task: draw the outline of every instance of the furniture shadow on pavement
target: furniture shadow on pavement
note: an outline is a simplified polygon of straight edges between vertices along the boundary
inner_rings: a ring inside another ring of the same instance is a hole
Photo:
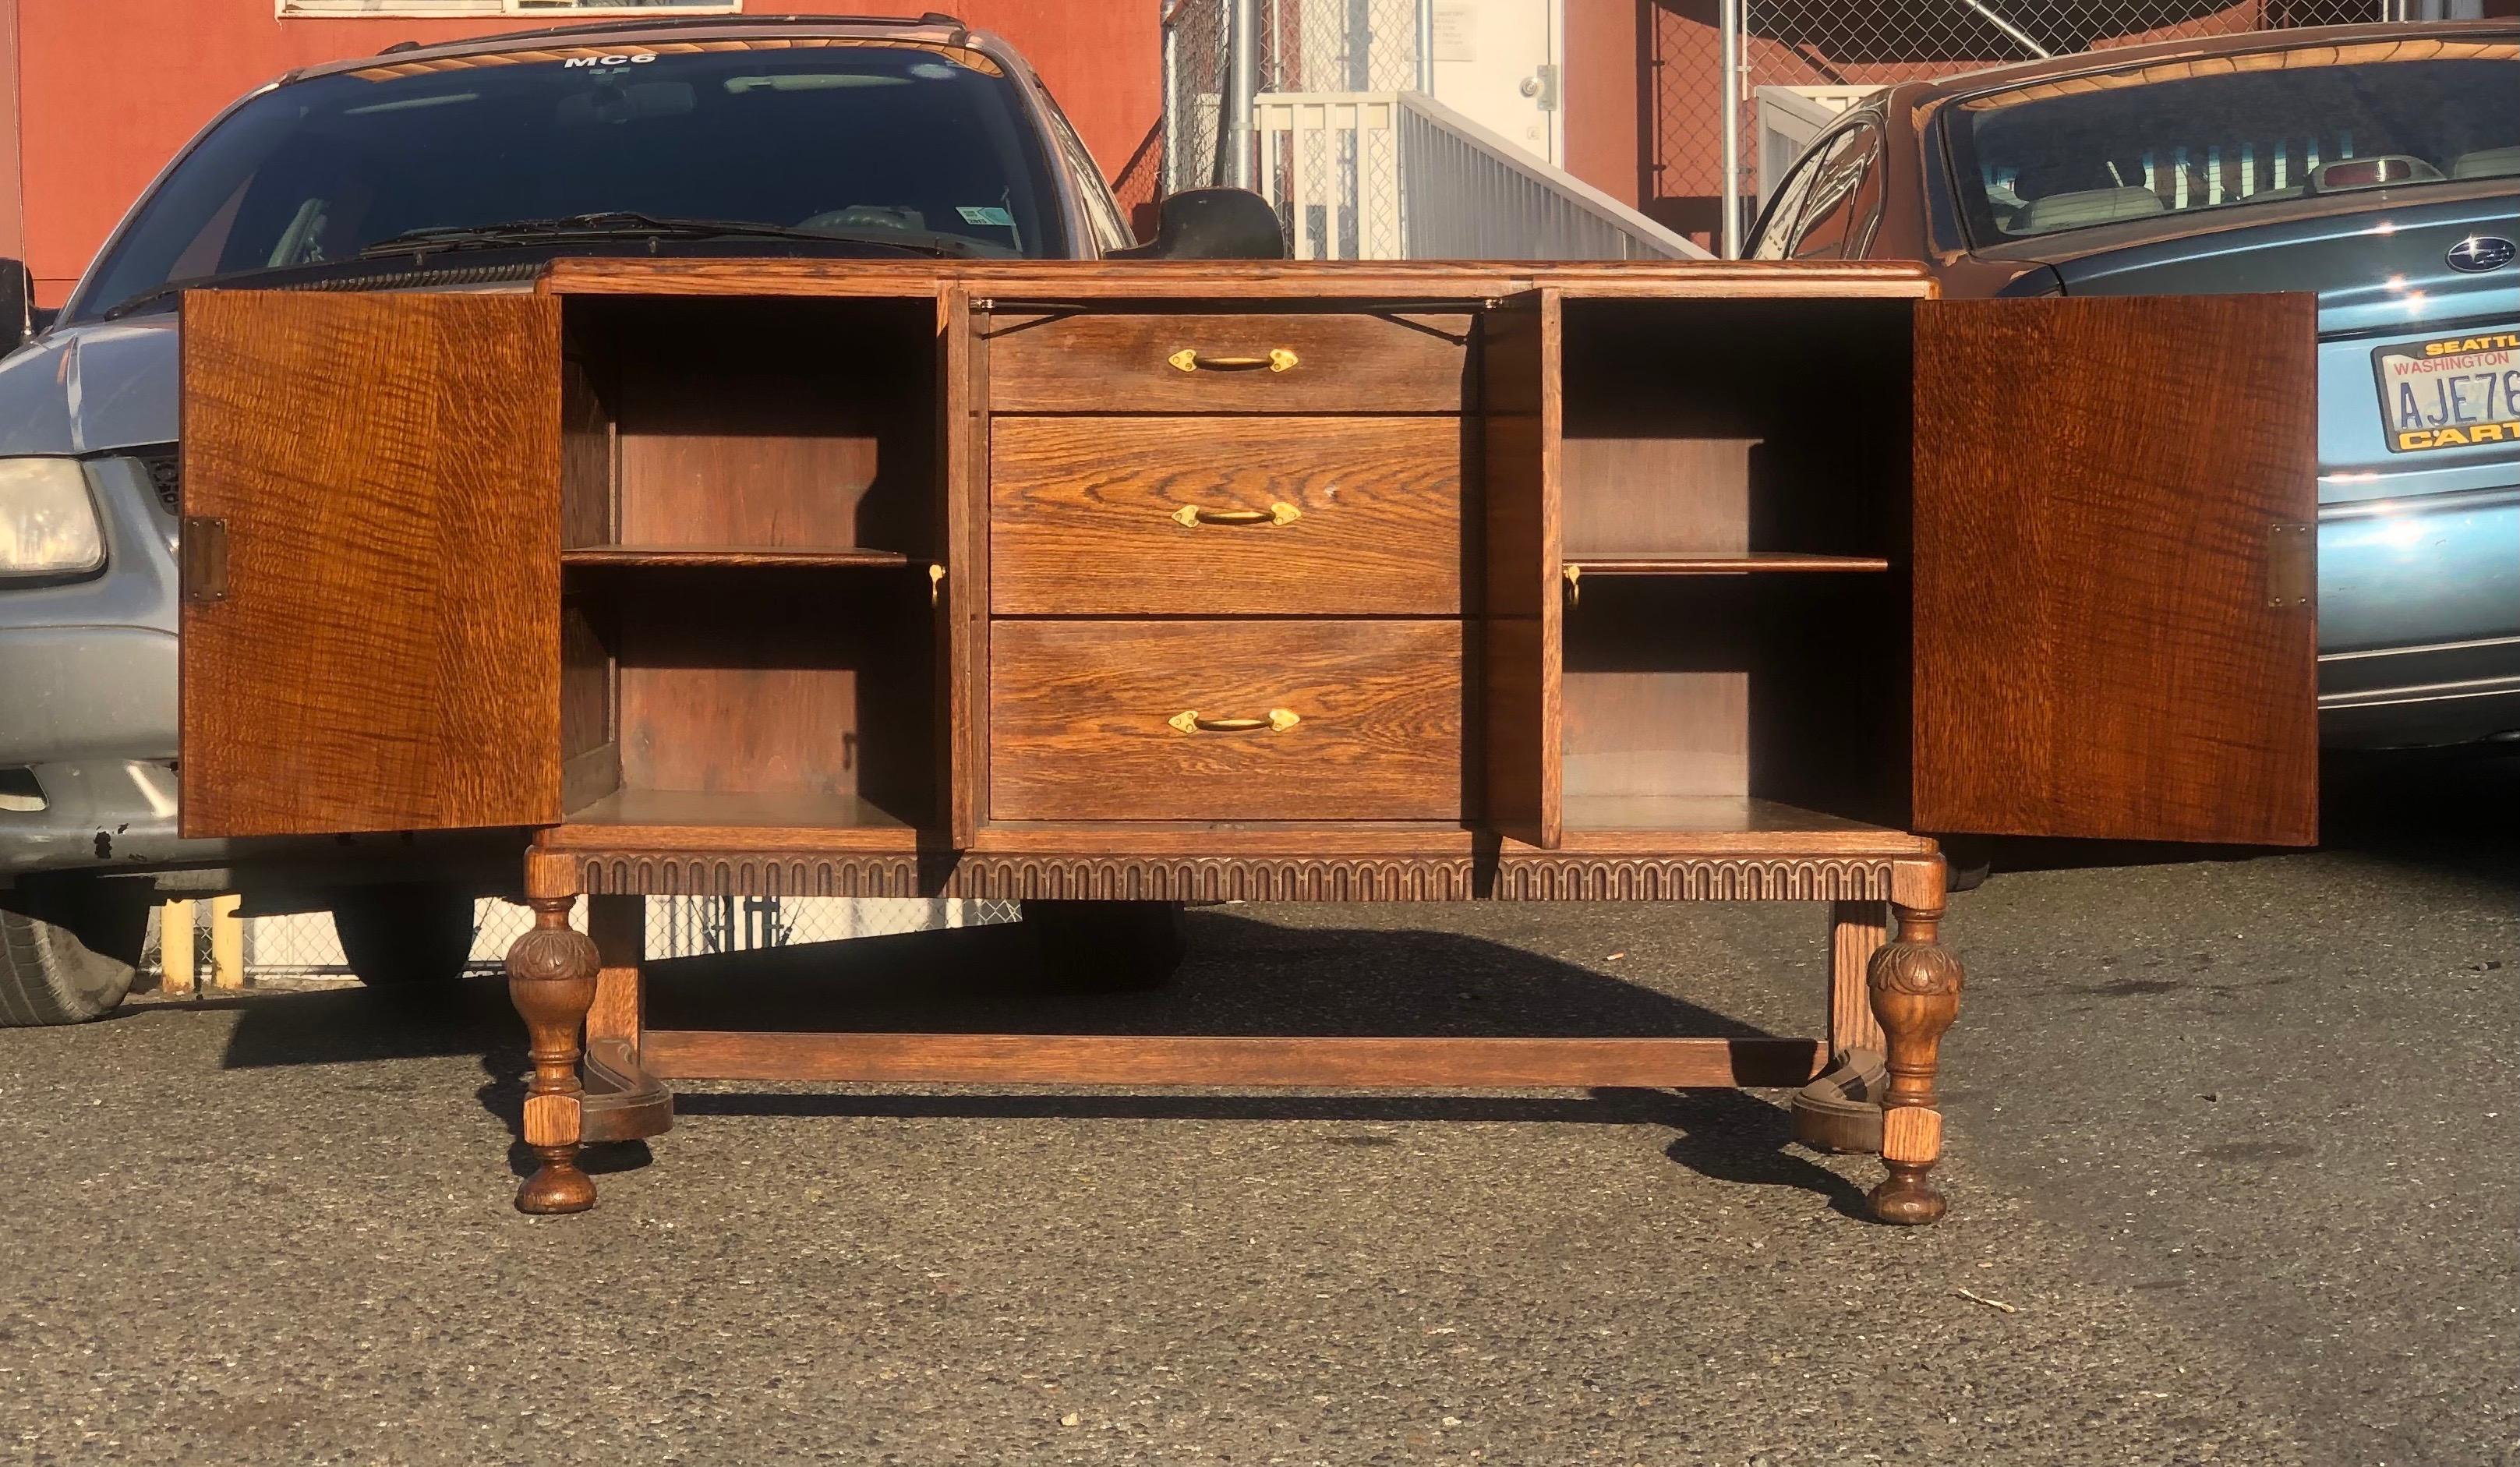
[[[1157,992],[1103,993],[1056,988],[1043,974],[1025,928],[1010,923],[652,961],[647,968],[647,1025],[655,1028],[753,1031],[1640,1037],[1678,1035],[1756,1039],[1771,1031],[1676,997],[1504,944],[1443,930],[1285,927],[1211,908],[1189,913],[1192,954],[1176,980]],[[851,1087],[810,1091],[718,1084],[675,1096],[680,1116],[1441,1122],[1464,1121],[1663,1126],[1676,1133],[1666,1155],[1708,1178],[1808,1189],[1860,1216],[1860,1188],[1787,1147],[1793,1128],[1783,1106],[1743,1090],[1605,1089],[1513,1093],[1011,1089]],[[518,1125],[526,1067],[520,1029],[496,979],[432,991],[338,990],[258,997],[243,1004],[223,1063],[229,1069],[476,1054],[486,1077],[477,1097],[508,1125]],[[591,1149],[588,1171],[622,1171],[645,1164],[645,1142]],[[519,1140],[515,1163],[529,1171],[532,1161]]]
[[[1376,1036],[1767,1037],[1770,1031],[1682,999],[1501,943],[1444,930],[1286,927],[1213,908],[1190,912],[1192,956],[1173,984],[1154,992],[1102,993],[1056,989],[1042,974],[1023,927],[1012,924],[656,962],[648,968],[648,1022],[652,1028],[800,1031]],[[1824,1168],[1786,1151],[1792,1122],[1781,1106],[1743,1091],[1610,1089],[1511,1093],[933,1088],[744,1089],[713,1082],[705,1092],[679,1091],[677,1114],[697,1116],[1190,1121],[1519,1122],[1665,1126],[1678,1134],[1666,1153],[1683,1166],[1720,1179],[1803,1187],[1861,1217],[1862,1189]]]

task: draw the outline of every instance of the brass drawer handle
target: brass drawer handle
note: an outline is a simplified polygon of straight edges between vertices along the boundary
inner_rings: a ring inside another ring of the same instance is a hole
[[[1186,374],[1200,371],[1244,371],[1264,368],[1273,373],[1285,373],[1298,364],[1297,353],[1285,348],[1273,348],[1264,356],[1221,356],[1205,355],[1192,348],[1184,348],[1170,355],[1167,360],[1170,365]]]
[[[1185,734],[1196,732],[1237,733],[1266,731],[1282,734],[1301,723],[1299,715],[1287,708],[1274,708],[1263,718],[1205,718],[1195,710],[1187,710],[1167,720],[1168,725]]]
[[[1169,517],[1188,528],[1204,524],[1225,526],[1265,524],[1282,527],[1301,518],[1301,510],[1286,502],[1274,502],[1268,510],[1217,510],[1186,505],[1173,511]]]

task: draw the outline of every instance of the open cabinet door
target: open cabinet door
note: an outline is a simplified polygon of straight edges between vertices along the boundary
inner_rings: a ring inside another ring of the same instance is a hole
[[[2317,840],[2315,542],[2317,424],[2314,296],[2266,295],[1922,302],[1915,311],[1913,468],[1914,726],[1913,822],[1927,831],[2304,845]]]
[[[1559,291],[1540,289],[1511,296],[1482,316],[1479,393],[1485,545],[1483,626],[1485,823],[1500,834],[1552,850],[1562,842],[1561,780],[1562,603],[1561,600],[1562,306]]]
[[[550,823],[560,819],[559,460],[561,386],[559,300],[543,295],[210,291],[188,293],[183,304],[183,482],[180,825],[185,836],[241,836]]]

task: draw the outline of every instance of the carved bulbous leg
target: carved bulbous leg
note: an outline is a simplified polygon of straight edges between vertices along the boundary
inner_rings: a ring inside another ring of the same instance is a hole
[[[1868,1196],[1873,1217],[1886,1223],[1920,1224],[1939,1221],[1947,1207],[1927,1177],[1940,1155],[1942,1125],[1934,1089],[1941,1037],[1958,1016],[1963,974],[1957,958],[1937,942],[1937,926],[1943,914],[1938,899],[1932,907],[1893,906],[1899,924],[1898,939],[1883,946],[1871,957],[1867,978],[1870,1001],[1886,1040],[1888,1086],[1883,1097],[1882,1157],[1888,1176]]]
[[[582,1084],[579,1071],[581,1031],[596,992],[599,956],[593,940],[568,926],[572,897],[531,897],[535,925],[516,940],[507,956],[512,1000],[527,1027],[532,1069],[523,1109],[523,1136],[542,1164],[518,1191],[516,1207],[526,1214],[575,1213],[594,1206],[595,1186],[576,1161],[582,1132]]]

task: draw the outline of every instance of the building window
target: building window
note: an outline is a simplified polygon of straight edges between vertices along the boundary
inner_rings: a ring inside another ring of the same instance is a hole
[[[738,13],[742,10],[743,0],[277,0],[277,13],[283,17],[389,17],[412,18],[554,16],[636,14],[691,15]]]

